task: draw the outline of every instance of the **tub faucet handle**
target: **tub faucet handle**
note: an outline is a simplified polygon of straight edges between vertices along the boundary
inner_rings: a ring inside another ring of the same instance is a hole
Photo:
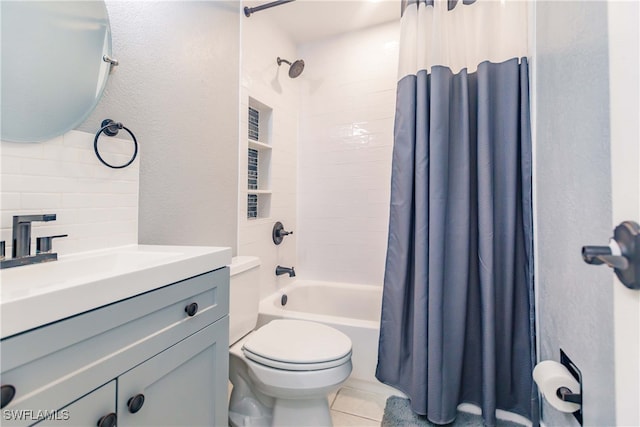
[[[282,223],[278,221],[274,225],[272,232],[272,239],[274,243],[274,244],[278,245],[282,243],[283,239],[285,236],[293,234],[293,231],[288,231],[284,230],[284,227]]]

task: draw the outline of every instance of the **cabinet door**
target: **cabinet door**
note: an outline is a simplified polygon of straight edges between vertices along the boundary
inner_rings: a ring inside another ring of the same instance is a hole
[[[118,426],[227,426],[228,336],[228,316],[225,317],[183,340],[124,374],[118,378]],[[145,398],[140,407],[141,395]],[[134,412],[128,406],[131,401]]]
[[[116,385],[115,380],[110,382],[61,409],[50,413],[49,418],[37,423],[38,427],[96,426],[102,418],[110,414],[115,420],[116,404]],[[107,421],[104,425],[110,425]]]

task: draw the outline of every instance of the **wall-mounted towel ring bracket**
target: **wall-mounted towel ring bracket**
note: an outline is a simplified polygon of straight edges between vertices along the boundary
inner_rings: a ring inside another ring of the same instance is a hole
[[[114,121],[110,119],[104,119],[101,124],[101,129],[96,134],[94,140],[94,151],[100,162],[109,167],[115,169],[125,168],[131,164],[136,158],[138,151],[138,144],[135,135],[126,127],[122,123]],[[112,165],[106,162],[101,156],[98,149],[98,142],[99,138],[102,133],[110,137],[116,136],[121,128],[129,133],[134,143],[134,151],[130,160],[122,165]]]
[[[583,246],[582,253],[583,260],[587,263],[595,265],[605,264],[614,269],[615,273],[621,282],[630,289],[640,289],[640,225],[632,221],[625,221],[616,227],[609,246]]]

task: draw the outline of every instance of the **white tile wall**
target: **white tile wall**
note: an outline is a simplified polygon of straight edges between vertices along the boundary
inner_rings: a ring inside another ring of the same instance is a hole
[[[19,214],[56,213],[58,220],[45,223],[32,223],[32,253],[35,253],[35,237],[68,233],[69,237],[54,240],[54,251],[63,254],[136,243],[138,235],[138,199],[139,165],[138,159],[129,167],[122,169],[110,169],[100,163],[93,151],[94,134],[73,130],[62,136],[40,143],[16,143],[1,141],[0,146],[0,240],[6,241],[8,257],[11,253],[12,217]],[[132,143],[125,138],[102,138],[99,143],[101,154],[106,160],[115,164],[126,163],[132,153]]]
[[[307,70],[297,79],[289,79],[287,66],[278,67],[276,60],[278,56],[293,61],[297,54],[295,44],[264,14],[243,22],[242,31],[242,76],[240,120],[239,210],[238,254],[258,256],[261,260],[261,298],[271,294],[292,280],[287,276],[275,276],[275,265],[294,266],[298,269],[296,258],[297,218],[296,211],[299,92]],[[269,218],[247,220],[247,112],[249,96],[273,108],[271,139],[272,150],[271,161],[270,188],[272,192]],[[287,230],[293,230],[294,234],[285,238],[282,244],[275,246],[271,237],[273,223],[281,220]]]
[[[298,257],[300,276],[313,279],[382,285],[383,278],[388,226],[390,183],[398,56],[399,22],[394,22],[302,46],[299,51],[306,63],[299,131],[298,212],[299,216]]]

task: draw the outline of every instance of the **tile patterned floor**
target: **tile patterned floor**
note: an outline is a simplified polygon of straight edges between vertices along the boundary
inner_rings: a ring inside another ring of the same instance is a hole
[[[348,387],[343,387],[337,392],[329,396],[329,401],[334,427],[350,427],[354,426],[363,427],[379,427],[382,419],[387,396],[357,389]]]
[[[351,387],[342,387],[341,389],[329,395],[328,400],[331,411],[331,415],[334,427],[379,427],[382,419],[387,398],[390,394],[380,394]],[[233,386],[229,382],[229,397]]]
[[[378,385],[372,389],[369,383],[357,384],[349,383],[345,386],[328,396],[328,401],[331,412],[333,427],[380,427],[383,416],[387,398],[393,394],[403,395],[396,390],[386,387],[381,389]],[[531,427],[531,422],[518,415],[498,411],[498,417],[502,420],[518,423],[524,427]],[[473,414],[480,414],[480,408],[467,404],[461,404],[457,409]],[[229,382],[229,396],[231,392],[232,386]]]

